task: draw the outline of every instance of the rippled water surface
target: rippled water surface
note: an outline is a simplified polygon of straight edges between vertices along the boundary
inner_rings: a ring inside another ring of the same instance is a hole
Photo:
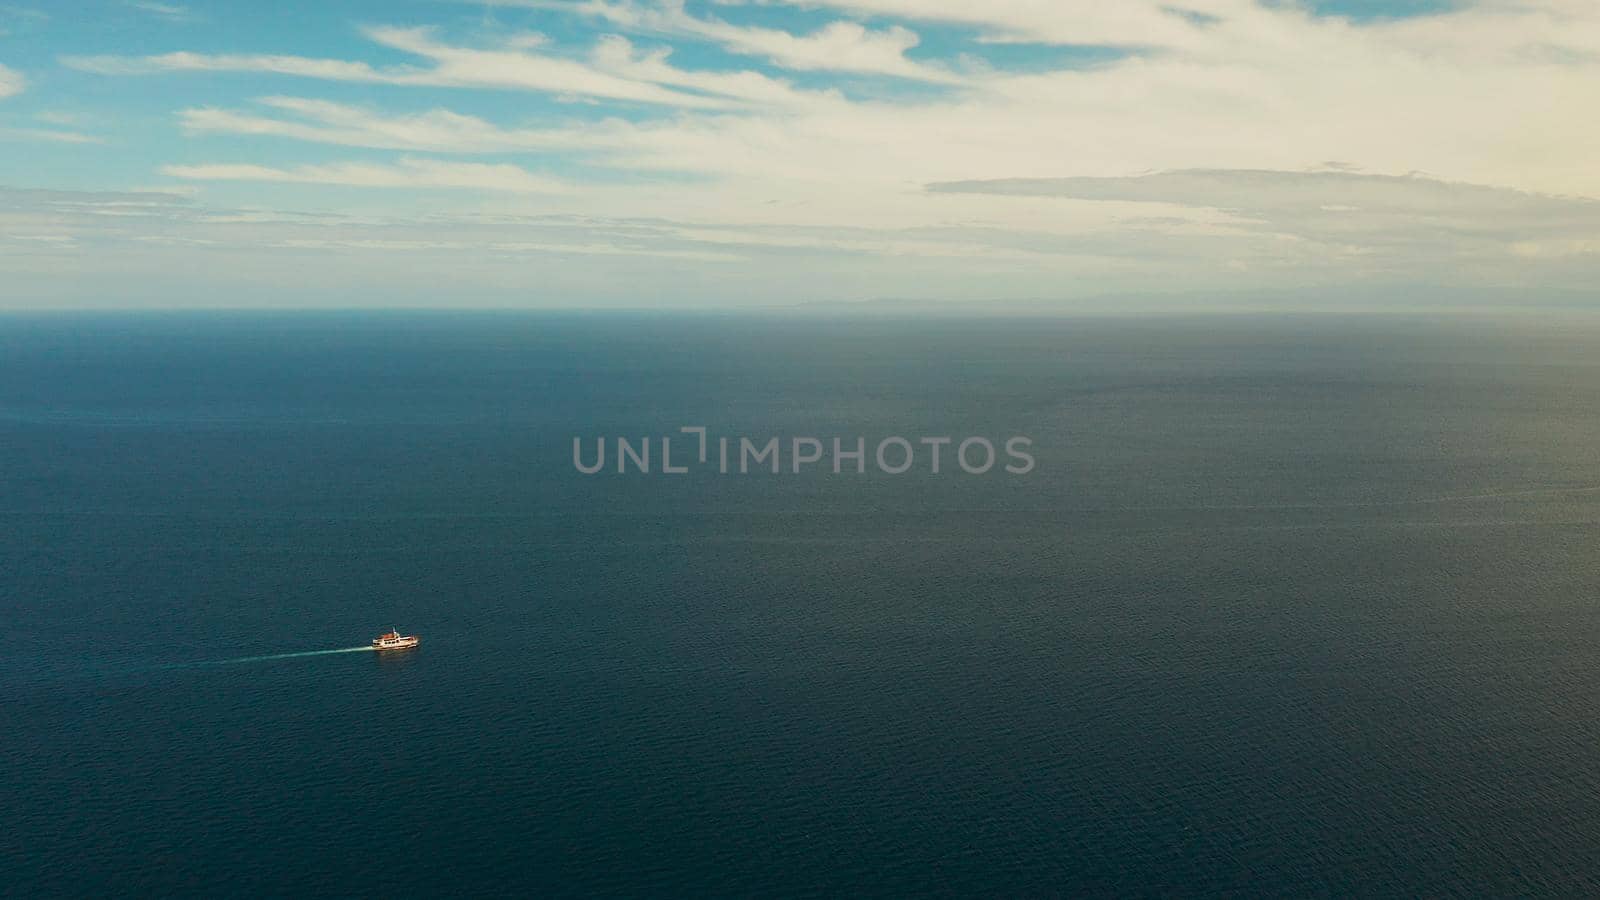
[[[285,315],[0,317],[0,874],[20,895],[122,893],[805,894],[1193,892],[1594,893],[1600,885],[1600,335],[1596,324],[1331,318],[990,321],[614,315]],[[671,434],[686,424],[733,436],[1031,436],[1039,468],[1029,475],[904,474],[578,475],[570,439]],[[361,646],[392,625],[424,637],[415,653],[315,653]]]

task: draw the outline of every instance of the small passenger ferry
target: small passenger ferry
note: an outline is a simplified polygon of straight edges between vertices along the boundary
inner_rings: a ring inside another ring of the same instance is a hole
[[[420,637],[413,635],[402,636],[395,630],[391,629],[391,631],[381,635],[372,641],[373,650],[382,651],[415,648],[420,642]]]

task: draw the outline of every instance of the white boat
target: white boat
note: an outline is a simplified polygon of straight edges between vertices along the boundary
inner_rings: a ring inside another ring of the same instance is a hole
[[[380,651],[407,649],[415,647],[420,643],[420,637],[413,635],[401,635],[392,628],[391,631],[381,635],[372,641],[373,650]]]

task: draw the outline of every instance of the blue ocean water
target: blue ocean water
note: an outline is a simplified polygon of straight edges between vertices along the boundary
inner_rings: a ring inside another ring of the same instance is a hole
[[[1316,316],[996,320],[688,315],[241,313],[0,316],[0,884],[21,896],[108,894],[808,895],[1194,893],[1595,894],[1600,875],[1600,324]],[[571,465],[571,438],[659,436],[693,424],[730,436],[1029,435],[1038,467],[1028,475],[930,473],[581,475]],[[391,625],[424,637],[412,654],[303,653],[359,647]]]

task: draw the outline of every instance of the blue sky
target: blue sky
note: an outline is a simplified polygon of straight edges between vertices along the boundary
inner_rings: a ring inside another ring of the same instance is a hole
[[[756,306],[880,299],[1074,309],[1147,297],[1206,306],[1233,295],[1318,296],[1572,295],[1593,282],[1600,246],[1600,129],[1591,123],[1600,93],[1600,4],[1577,0],[1331,0],[1327,2],[990,0],[520,0],[490,4],[439,0],[328,3],[2,2],[0,25],[0,307],[147,306]]]

